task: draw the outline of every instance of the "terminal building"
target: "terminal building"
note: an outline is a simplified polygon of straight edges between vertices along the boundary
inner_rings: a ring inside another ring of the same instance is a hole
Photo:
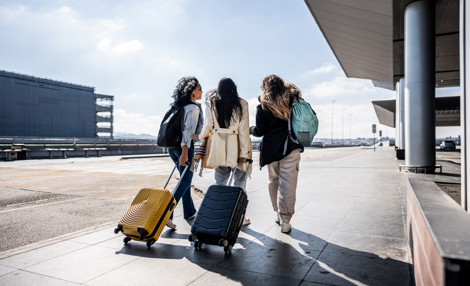
[[[113,138],[113,106],[114,96],[97,94],[94,88],[86,86],[4,71],[0,71],[0,136],[40,137],[55,138],[73,137],[82,138]]]
[[[422,176],[418,174],[407,176],[407,240],[411,250],[416,285],[469,285],[470,281],[470,198],[470,123],[469,119],[470,101],[466,99],[470,91],[470,1],[463,0],[304,0],[307,6],[347,77],[372,80],[375,86],[396,91],[396,99],[388,101],[374,101],[373,104],[381,123],[396,128],[396,145],[403,156],[397,159],[397,170],[411,170],[428,173]],[[461,200],[458,205],[436,186],[432,174],[442,166],[436,165],[436,126],[461,126],[461,157],[460,172]],[[436,98],[436,88],[460,86],[461,93],[459,97]]]

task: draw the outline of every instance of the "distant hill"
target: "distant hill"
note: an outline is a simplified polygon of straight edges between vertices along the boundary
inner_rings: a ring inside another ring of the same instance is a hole
[[[113,137],[116,139],[139,139],[156,140],[157,138],[158,137],[148,134],[136,134],[120,132],[115,132]]]

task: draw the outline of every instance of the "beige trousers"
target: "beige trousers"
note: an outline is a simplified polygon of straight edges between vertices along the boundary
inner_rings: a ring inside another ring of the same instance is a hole
[[[295,211],[296,192],[300,158],[300,149],[296,149],[283,159],[267,165],[268,169],[269,180],[268,187],[270,196],[274,211],[279,212],[281,219],[285,222],[289,222]]]

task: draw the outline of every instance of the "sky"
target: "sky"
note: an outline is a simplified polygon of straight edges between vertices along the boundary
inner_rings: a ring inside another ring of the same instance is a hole
[[[320,123],[317,138],[373,137],[371,124],[377,124],[377,130],[382,130],[384,136],[395,137],[395,130],[379,124],[371,101],[396,98],[395,92],[374,87],[370,80],[347,78],[309,11],[304,1],[269,0],[231,0],[223,1],[211,0],[97,1],[46,0],[40,1],[24,0],[10,1],[0,0],[0,70],[3,70],[95,87],[95,93],[114,95],[114,132],[156,135],[162,118],[172,102],[171,96],[179,79],[185,76],[196,76],[205,92],[216,88],[221,77],[230,77],[236,82],[240,96],[249,102],[250,124],[255,125],[255,113],[262,79],[268,74],[275,74],[301,88],[304,99],[310,103],[317,114]],[[458,136],[461,128],[437,128],[437,137]],[[438,89],[438,96],[459,95],[459,88]]]

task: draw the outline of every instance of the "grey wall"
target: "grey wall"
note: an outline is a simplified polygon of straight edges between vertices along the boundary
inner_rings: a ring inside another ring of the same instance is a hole
[[[0,71],[0,136],[27,136],[50,137],[79,137],[90,138],[95,137],[95,101],[94,88],[26,76]]]

